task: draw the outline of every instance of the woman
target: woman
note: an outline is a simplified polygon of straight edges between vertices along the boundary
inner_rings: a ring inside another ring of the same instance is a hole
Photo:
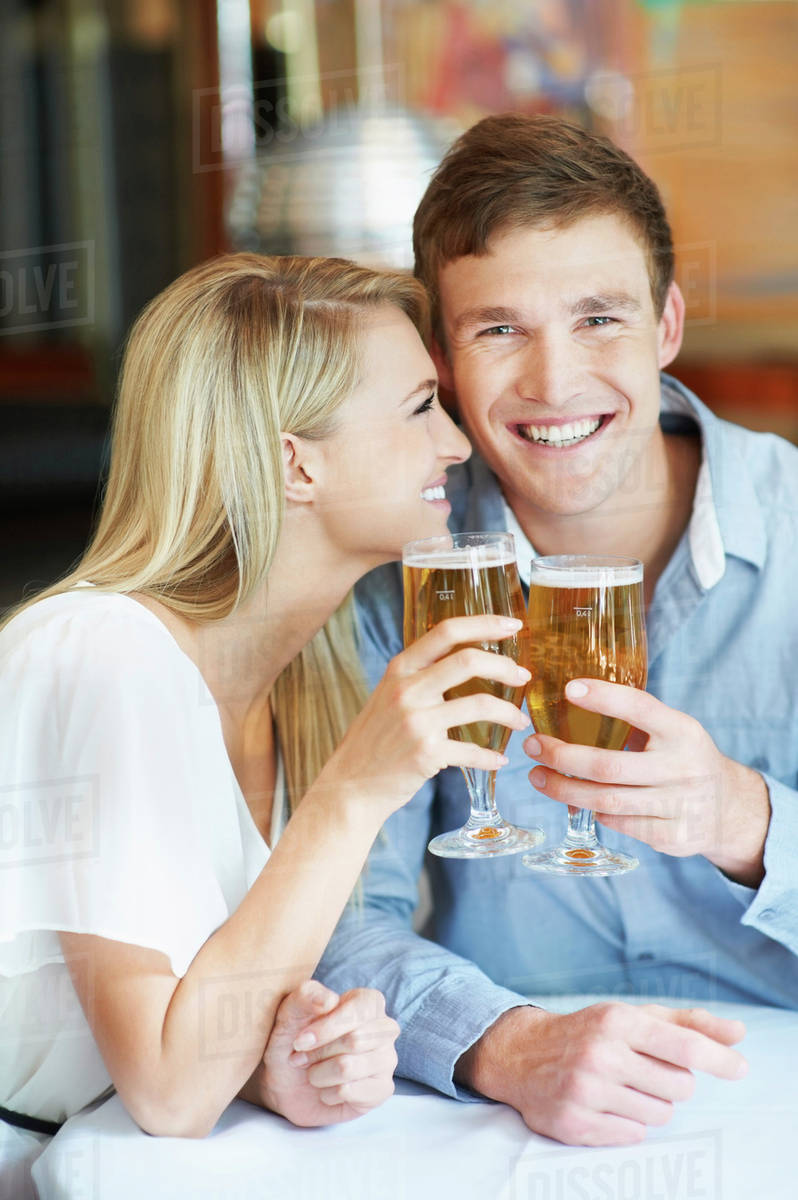
[[[469,453],[468,443],[436,403],[434,367],[423,345],[428,316],[421,286],[403,274],[374,272],[342,261],[233,255],[207,263],[181,277],[145,309],[132,330],[122,370],[107,490],[98,529],[81,563],[67,578],[18,612],[0,634],[0,685],[4,710],[0,758],[15,837],[6,842],[0,926],[0,992],[6,1036],[0,1054],[5,1114],[60,1121],[114,1085],[138,1125],[153,1134],[203,1136],[237,1094],[308,1125],[346,1120],[382,1102],[391,1091],[396,1024],[385,1016],[383,998],[369,989],[338,997],[310,978],[383,821],[445,764],[495,768],[505,760],[490,751],[448,739],[450,727],[483,718],[521,729],[527,721],[514,706],[486,695],[446,701],[444,692],[476,674],[516,685],[527,674],[506,658],[456,646],[507,635],[503,617],[476,617],[444,623],[397,657],[368,701],[360,677],[348,593],[361,574],[399,555],[404,541],[446,529],[445,471]],[[293,813],[283,831],[283,793]]]

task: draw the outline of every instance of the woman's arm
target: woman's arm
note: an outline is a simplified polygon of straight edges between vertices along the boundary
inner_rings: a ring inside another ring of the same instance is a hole
[[[350,894],[377,831],[389,814],[409,799],[425,780],[446,764],[496,768],[504,759],[489,750],[448,738],[449,728],[483,719],[522,729],[529,722],[515,706],[486,694],[445,701],[445,692],[472,677],[492,678],[514,686],[527,674],[510,659],[471,648],[452,651],[464,642],[492,641],[508,634],[507,618],[473,617],[446,621],[396,658],[333,757],[300,803],[270,858],[239,907],[201,947],[182,979],[176,978],[162,953],[90,935],[62,933],[61,940],[76,989],[114,1084],[131,1115],[147,1132],[175,1136],[204,1136],[259,1065],[282,998],[311,976]],[[146,867],[143,863],[142,888],[146,888]]]

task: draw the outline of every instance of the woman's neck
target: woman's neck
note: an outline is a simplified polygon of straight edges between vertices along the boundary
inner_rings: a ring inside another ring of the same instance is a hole
[[[134,596],[166,625],[183,651],[194,661],[226,724],[244,737],[246,729],[259,725],[269,707],[269,698],[276,679],[341,604],[364,569],[344,560],[321,536],[314,536],[314,526],[298,530],[287,521],[266,580],[236,611],[221,620],[199,622],[171,610],[159,600],[139,595]]]

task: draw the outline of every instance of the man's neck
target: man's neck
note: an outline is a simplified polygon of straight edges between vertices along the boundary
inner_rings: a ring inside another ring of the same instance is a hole
[[[622,497],[612,497],[606,504],[590,512],[571,515],[553,514],[525,504],[522,498],[505,490],[505,497],[521,527],[539,556],[558,554],[633,555],[644,563],[646,604],[650,604],[657,583],[690,520],[701,457],[701,440],[693,435],[669,434],[662,437],[657,470],[640,473],[646,478],[645,487],[625,491]]]

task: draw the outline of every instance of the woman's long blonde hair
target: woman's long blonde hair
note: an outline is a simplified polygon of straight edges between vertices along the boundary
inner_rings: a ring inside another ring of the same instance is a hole
[[[426,340],[429,317],[423,286],[403,272],[376,271],[339,259],[261,256],[241,253],[210,260],[181,276],[143,310],[130,332],[122,367],[113,424],[110,467],[99,524],[81,560],[65,578],[27,601],[26,605],[89,581],[101,592],[142,593],[197,621],[223,619],[246,601],[266,578],[281,531],[285,505],[281,432],[322,439],[335,431],[338,408],[357,383],[360,322],[365,311],[385,303],[402,309]],[[272,702],[291,803],[294,807],[332,752],[365,699],[350,597],[283,672],[273,689]]]

